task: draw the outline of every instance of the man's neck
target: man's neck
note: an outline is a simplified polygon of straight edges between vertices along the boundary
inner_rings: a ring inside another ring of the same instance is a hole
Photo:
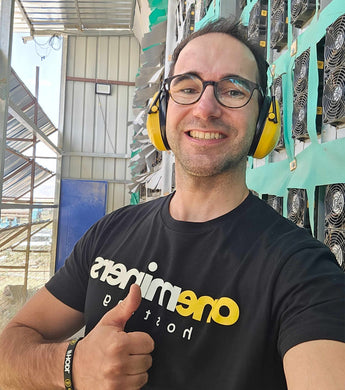
[[[181,179],[176,174],[176,191],[170,203],[170,213],[173,219],[190,222],[204,222],[218,217],[225,214],[234,209],[241,204],[248,195],[249,191],[245,183],[244,177],[240,178],[235,178],[230,175],[224,176],[206,178],[202,177],[190,178],[186,180],[186,178]]]

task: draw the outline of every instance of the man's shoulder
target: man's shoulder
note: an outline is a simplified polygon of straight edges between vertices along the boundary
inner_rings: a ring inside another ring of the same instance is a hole
[[[113,215],[138,213],[138,214],[142,213],[151,212],[149,211],[160,209],[163,205],[169,196],[168,194],[168,196],[164,196],[160,197],[144,202],[136,204],[127,205],[120,208],[111,212],[110,215]]]
[[[145,202],[133,205],[127,205],[120,208],[111,212],[103,217],[99,222],[101,224],[106,224],[111,223],[115,221],[126,220],[130,223],[134,221],[138,221],[142,218],[146,218],[151,215],[153,216],[159,213],[163,207],[164,203],[168,201],[169,196],[164,196]]]

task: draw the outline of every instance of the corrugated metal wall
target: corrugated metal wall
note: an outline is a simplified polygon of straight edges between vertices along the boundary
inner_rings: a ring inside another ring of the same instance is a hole
[[[139,67],[140,47],[135,37],[120,36],[78,37],[69,36],[64,55],[66,67],[64,106],[64,121],[62,131],[62,146],[64,153],[62,164],[62,178],[97,180],[104,180],[108,182],[108,190],[107,213],[130,202],[127,185],[130,180],[130,174],[128,166],[132,135],[129,130],[128,122],[132,120],[132,104],[135,78]],[[107,80],[111,85],[111,95],[100,95],[95,93],[95,80]]]

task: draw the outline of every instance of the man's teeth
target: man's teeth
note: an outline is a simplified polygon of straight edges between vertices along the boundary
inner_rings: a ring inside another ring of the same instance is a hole
[[[190,131],[190,133],[189,133],[192,138],[201,139],[217,139],[224,138],[226,137],[222,134],[217,132],[212,132],[194,131]]]

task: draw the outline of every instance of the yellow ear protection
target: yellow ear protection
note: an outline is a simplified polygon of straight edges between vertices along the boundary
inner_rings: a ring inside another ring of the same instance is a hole
[[[279,140],[280,134],[281,125],[279,105],[275,98],[274,94],[272,97],[266,96],[265,97],[262,104],[260,108],[259,116],[257,122],[256,130],[254,136],[248,155],[259,159],[263,158],[269,154],[274,148]]]
[[[254,137],[248,155],[260,159],[266,156],[273,150],[279,139],[280,135],[280,114],[278,102],[276,101],[274,96],[270,97],[266,96],[261,106]],[[149,138],[158,151],[165,151],[170,149],[166,135],[166,116],[168,96],[168,92],[162,87],[154,96],[149,108],[147,120],[147,127]]]
[[[160,90],[160,91],[155,94],[150,105],[148,113],[147,122],[147,128],[149,137],[151,142],[157,150],[161,151],[165,151],[170,149],[167,139],[166,134],[166,120],[167,100],[167,96],[168,92],[164,89],[164,85]]]

